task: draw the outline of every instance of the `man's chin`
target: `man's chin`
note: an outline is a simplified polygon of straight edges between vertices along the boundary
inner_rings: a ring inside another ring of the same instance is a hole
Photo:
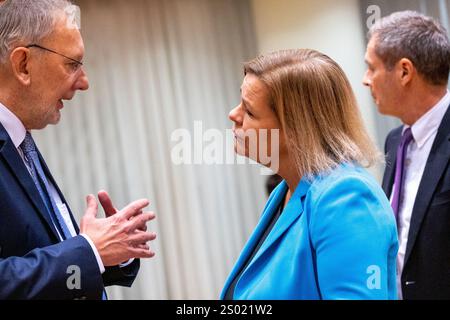
[[[390,115],[390,114],[385,108],[378,106],[378,112],[383,115]]]
[[[60,111],[56,111],[58,112],[49,120],[47,124],[50,125],[56,125],[60,122],[61,116],[61,115]]]
[[[376,100],[374,101],[376,106],[377,106],[377,109],[380,114],[385,114],[385,109],[383,105],[379,105],[381,104]]]

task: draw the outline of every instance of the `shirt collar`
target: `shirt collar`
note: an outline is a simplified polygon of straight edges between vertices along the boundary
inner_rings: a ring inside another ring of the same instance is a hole
[[[5,106],[0,102],[0,122],[3,126],[7,132],[16,148],[20,148],[19,147],[25,138],[26,130],[20,119]]]
[[[411,130],[415,141],[419,149],[423,146],[430,137],[436,133],[450,103],[450,93],[447,89],[447,92],[443,98],[433,107],[411,126]],[[402,134],[409,126],[405,125],[403,129]]]

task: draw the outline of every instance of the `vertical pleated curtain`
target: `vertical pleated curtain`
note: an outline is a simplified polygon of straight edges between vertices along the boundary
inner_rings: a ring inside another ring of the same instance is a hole
[[[77,94],[73,100],[66,103],[60,124],[35,133],[39,147],[77,218],[81,218],[85,210],[85,195],[107,189],[119,209],[137,198],[146,197],[151,201],[150,209],[156,212],[157,220],[149,224],[150,229],[157,231],[158,239],[151,244],[157,255],[153,259],[142,261],[139,275],[131,289],[116,287],[107,289],[111,299],[216,299],[232,266],[258,219],[266,200],[264,184],[265,178],[256,165],[206,164],[174,164],[171,158],[171,151],[175,144],[170,137],[177,128],[186,128],[194,139],[194,121],[201,121],[202,130],[217,129],[224,133],[232,125],[227,117],[229,110],[239,102],[239,90],[243,75],[242,63],[255,56],[256,46],[249,3],[245,0],[80,0],[82,31],[86,49],[85,66],[90,82],[90,90]],[[200,143],[206,146],[209,142],[196,139],[192,144]]]

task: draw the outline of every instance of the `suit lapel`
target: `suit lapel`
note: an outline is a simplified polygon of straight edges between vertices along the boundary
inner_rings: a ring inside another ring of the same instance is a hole
[[[58,235],[43,201],[23,161],[14,145],[6,131],[0,123],[0,144],[2,144],[0,148],[0,154],[10,168],[12,173],[13,173],[21,186],[35,207],[37,211],[46,222],[48,227],[51,231],[55,241],[59,241]]]
[[[79,234],[79,228],[68,205],[67,202],[58,186],[49,169],[38,148],[36,146],[38,153],[38,154],[41,164],[42,167],[46,176],[53,185],[58,193],[59,196],[63,204],[65,204],[69,213],[72,223],[77,234]]]
[[[264,254],[291,226],[303,213],[303,208],[302,201],[310,186],[310,183],[302,179],[296,189],[275,225],[259,249],[242,274],[238,281],[243,279],[247,271],[249,270],[263,258]],[[283,201],[288,187],[284,180],[277,188],[274,197],[270,199],[267,206],[264,211],[262,218],[244,249],[229,277],[222,292],[222,299],[231,283],[243,267],[268,226],[274,214],[276,214],[281,203]],[[236,283],[236,288],[240,284]]]
[[[422,223],[432,199],[440,179],[444,171],[448,164],[450,157],[450,107],[449,107],[440,125],[428,158],[422,178],[419,187],[413,209],[405,256],[405,265],[410,255]]]
[[[250,263],[248,267],[249,268],[261,258],[264,254],[289,228],[301,215],[303,212],[302,198],[305,196],[311,184],[302,179],[296,189],[294,193],[291,197],[278,220],[275,224],[273,228]],[[277,210],[274,210],[274,214]]]
[[[384,174],[383,178],[382,187],[384,191],[389,199],[391,194],[394,180],[395,172],[396,155],[396,151],[401,139],[402,126],[394,131],[387,144],[386,157],[386,165]]]
[[[229,287],[234,279],[239,273],[247,261],[258,242],[261,237],[268,226],[273,216],[276,212],[283,199],[283,195],[285,195],[287,188],[287,183],[283,180],[277,187],[273,192],[267,203],[260,220],[254,231],[245,245],[225,284],[220,298],[224,298],[227,291]]]

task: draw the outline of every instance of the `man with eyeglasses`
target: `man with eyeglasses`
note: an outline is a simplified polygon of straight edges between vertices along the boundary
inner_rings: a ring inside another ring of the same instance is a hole
[[[79,30],[75,28],[67,9],[74,6],[66,0],[8,0],[0,2],[0,299],[106,299],[104,287],[110,285],[131,286],[139,270],[139,258],[151,258],[154,254],[146,243],[155,238],[156,234],[146,231],[146,223],[155,217],[152,212],[143,212],[149,203],[146,199],[134,201],[120,211],[115,209],[107,193],[102,190],[98,196],[107,218],[97,219],[97,201],[93,195],[87,196],[87,207],[79,229],[63,196],[37,148],[30,131],[43,128],[50,124],[58,124],[64,105],[63,101],[72,99],[77,90],[87,90],[90,85],[82,63],[84,47]]]

